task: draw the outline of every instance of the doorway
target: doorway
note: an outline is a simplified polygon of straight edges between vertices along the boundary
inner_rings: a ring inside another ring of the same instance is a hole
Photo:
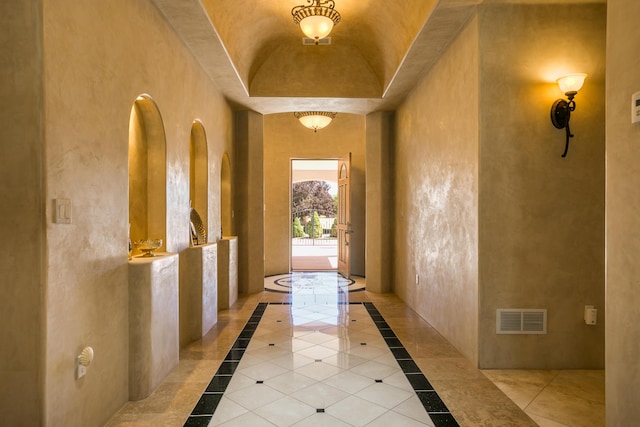
[[[292,271],[336,271],[338,267],[338,233],[337,228],[338,198],[338,160],[332,159],[291,159],[291,193],[290,220],[291,227],[290,252],[291,256],[290,265]]]

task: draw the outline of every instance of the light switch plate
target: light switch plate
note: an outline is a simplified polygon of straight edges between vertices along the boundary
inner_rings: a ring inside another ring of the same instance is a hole
[[[632,95],[631,123],[639,123],[640,121],[640,90]]]
[[[55,209],[54,216],[54,223],[61,224],[71,224],[71,199],[55,199],[54,208]]]

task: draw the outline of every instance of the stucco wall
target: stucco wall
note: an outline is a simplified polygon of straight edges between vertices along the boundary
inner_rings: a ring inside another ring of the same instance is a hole
[[[263,127],[263,115],[252,111],[239,111],[234,114],[235,119],[234,128],[234,142],[236,153],[234,164],[234,187],[236,215],[235,222],[238,238],[238,293],[252,293],[261,292],[264,288],[265,256],[263,252],[263,242],[265,238],[263,166]]]
[[[315,133],[301,125],[291,113],[266,115],[264,119],[264,142],[265,240],[264,244],[265,266],[265,276],[289,272],[290,252],[290,162],[291,158],[308,159],[338,158],[350,152],[352,153],[351,173],[352,173],[351,202],[352,227],[354,232],[351,236],[351,274],[364,276],[365,219],[365,116],[339,113],[329,126]]]
[[[394,292],[429,322],[467,357],[475,361],[477,357],[478,287],[477,269],[478,257],[478,100],[478,49],[477,20],[473,19],[462,31],[397,112],[396,119],[395,172],[395,217]],[[419,285],[415,281],[415,274],[419,275]]]
[[[495,4],[480,6],[478,16],[467,25],[398,111],[396,158],[396,236],[395,291],[468,357],[484,368],[599,368],[603,366],[604,318],[594,327],[583,324],[584,305],[595,305],[604,314],[604,52],[606,8],[601,4],[564,6]],[[567,158],[561,159],[565,134],[552,127],[549,118],[549,107],[561,94],[554,79],[571,71],[583,71],[591,75],[577,98],[578,108],[571,119],[575,136]],[[547,308],[549,334],[538,336],[495,335],[496,308]],[[557,36],[571,20],[573,30],[559,41]]]
[[[366,116],[366,253],[366,289],[371,292],[392,292],[392,282],[391,278],[393,265],[390,261],[393,256],[393,237],[394,233],[393,220],[394,193],[393,188],[393,149],[394,127],[394,112],[376,112]]]
[[[0,239],[0,393],[0,424],[15,426],[32,426],[40,424],[42,414],[41,339],[41,314],[42,271],[44,240],[44,201],[42,195],[44,146],[43,142],[42,41],[42,1],[18,1],[0,3],[0,104],[2,108],[0,115]]]
[[[637,24],[637,18],[640,14],[640,3],[635,0],[608,0],[607,79],[607,129],[606,133],[607,173],[606,199],[607,207],[607,269],[606,288],[607,308],[606,341],[606,392],[607,426],[635,425],[640,419],[640,407],[637,400],[640,395],[640,346],[640,309],[640,265],[637,260],[640,249],[640,179],[640,124],[631,124],[630,114],[631,94],[640,90],[640,59],[637,54],[640,49],[640,28]]]
[[[209,233],[213,241],[220,231],[219,195],[222,152],[230,150],[232,116],[229,107],[186,49],[150,2],[121,0],[105,2],[93,0],[82,2],[62,0],[44,5],[46,150],[47,268],[46,309],[45,423],[52,426],[79,426],[102,425],[127,401],[128,341],[127,217],[128,207],[127,161],[129,114],[136,97],[146,93],[155,101],[162,117],[166,134],[167,218],[167,250],[178,253],[189,245],[189,143],[193,119],[200,119],[207,134],[210,182]],[[54,197],[71,199],[73,216],[71,224],[52,224],[51,201]],[[84,379],[76,380],[74,376],[75,357],[86,345],[94,347],[95,358]]]
[[[515,5],[502,4],[479,7],[480,61],[480,128],[479,257],[480,296],[479,365],[484,368],[603,368],[604,345],[604,97],[605,5]],[[554,79],[570,72],[589,73],[583,89],[576,96],[577,109],[571,116],[572,141],[566,159],[562,157],[566,133],[553,127],[548,112],[554,100],[563,96]],[[548,333],[544,335],[496,335],[496,312],[498,308],[543,308],[548,310]],[[599,325],[587,326],[583,319],[585,305],[594,305],[599,311]]]

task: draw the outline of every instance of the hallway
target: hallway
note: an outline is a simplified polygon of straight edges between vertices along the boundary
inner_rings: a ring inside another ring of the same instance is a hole
[[[106,426],[299,426],[480,426],[532,426],[537,425],[480,371],[476,369],[433,329],[395,296],[369,293],[365,291],[347,292],[348,286],[324,280],[322,287],[296,286],[294,272],[290,293],[268,292],[242,297],[231,309],[220,312],[218,324],[203,338],[182,350],[179,365],[150,397],[138,402],[129,402]],[[576,423],[562,424],[544,418],[537,418],[539,425],[600,425],[598,418],[578,408],[582,413],[567,416]],[[510,379],[496,372],[494,376],[508,384]],[[518,388],[511,382],[512,391]]]

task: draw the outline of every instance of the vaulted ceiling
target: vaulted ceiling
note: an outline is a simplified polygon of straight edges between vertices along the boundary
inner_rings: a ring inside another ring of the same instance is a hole
[[[238,108],[254,110],[263,114],[307,110],[324,110],[364,114],[372,111],[393,109],[400,102],[473,14],[477,4],[492,2],[545,3],[576,2],[585,0],[335,0],[335,8],[343,17],[330,34],[331,45],[303,45],[301,29],[292,20],[291,10],[294,6],[311,4],[310,0],[153,0],[180,37],[229,101]]]

